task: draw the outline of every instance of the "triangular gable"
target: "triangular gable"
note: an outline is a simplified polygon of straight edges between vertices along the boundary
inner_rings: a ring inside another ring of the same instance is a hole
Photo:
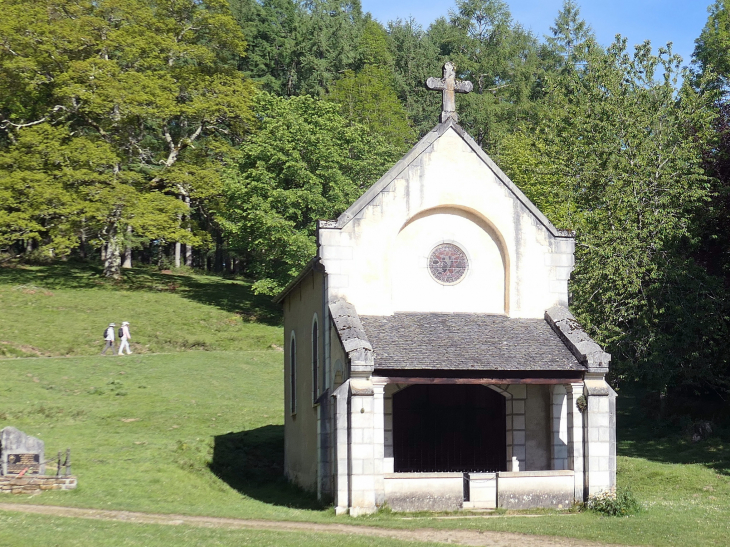
[[[440,138],[450,129],[453,129],[493,173],[496,177],[511,193],[534,217],[536,221],[544,226],[553,236],[563,238],[572,238],[574,234],[570,231],[557,229],[545,216],[509,178],[465,130],[452,119],[448,119],[439,124],[427,134],[389,170],[344,212],[339,216],[334,227],[341,228],[345,226],[352,220],[409,167]]]

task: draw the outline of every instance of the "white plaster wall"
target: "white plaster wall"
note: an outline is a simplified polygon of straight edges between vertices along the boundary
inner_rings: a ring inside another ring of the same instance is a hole
[[[309,491],[317,491],[318,459],[318,408],[313,403],[312,388],[312,320],[315,313],[321,315],[323,296],[323,281],[322,274],[318,272],[311,272],[298,288],[290,293],[283,303],[285,344],[284,359],[284,395],[285,407],[284,411],[285,441],[285,474],[293,481]],[[290,396],[290,338],[292,330],[296,336],[296,413],[291,413],[289,408]],[[320,333],[318,354],[323,355],[323,337]]]
[[[505,313],[505,268],[497,238],[488,232],[489,227],[475,215],[456,208],[441,208],[430,214],[419,215],[402,229],[396,237],[393,254],[390,261],[393,265],[392,299],[394,311],[449,312],[457,309],[462,312]],[[428,258],[433,248],[442,243],[453,243],[465,251],[468,261],[468,269],[464,277],[455,285],[443,285],[435,282],[428,268]]]
[[[443,295],[460,293],[458,285],[445,288],[434,280],[421,276],[410,293],[394,298],[394,289],[402,288],[404,280],[414,280],[410,273],[432,243],[445,239],[468,242],[462,245],[479,267],[475,277],[492,275],[497,268],[494,247],[499,247],[506,277],[507,312],[510,316],[542,318],[546,309],[555,304],[567,305],[567,283],[573,264],[574,240],[554,237],[495,175],[491,170],[453,129],[448,129],[343,228],[320,229],[320,256],[329,275],[330,298],[343,295],[363,315],[390,315],[403,306],[425,310],[490,312],[497,309],[492,289],[471,286],[480,305],[461,297],[450,299]],[[488,237],[479,233],[479,223],[492,229]],[[437,216],[413,219],[427,211]],[[457,219],[454,209],[469,213]],[[417,240],[420,245],[416,248],[406,244]],[[413,295],[419,293],[418,303]]]

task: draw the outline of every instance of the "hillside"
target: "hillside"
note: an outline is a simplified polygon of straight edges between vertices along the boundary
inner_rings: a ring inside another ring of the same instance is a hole
[[[98,271],[60,264],[52,267],[0,269],[0,338],[5,358],[0,361],[0,429],[10,424],[45,441],[47,458],[71,447],[73,473],[79,477],[79,489],[69,492],[45,492],[39,496],[16,496],[0,499],[0,524],[32,523],[40,544],[85,545],[112,544],[118,526],[88,524],[76,519],[44,519],[2,512],[3,502],[227,517],[326,522],[405,528],[495,530],[570,537],[619,544],[644,545],[725,545],[730,527],[730,452],[724,431],[694,444],[684,430],[649,418],[633,394],[623,389],[618,400],[618,485],[632,488],[644,511],[630,518],[607,518],[588,512],[486,518],[395,514],[385,510],[368,518],[335,517],[334,510],[288,484],[283,477],[283,354],[276,346],[282,337],[277,310],[264,298],[254,298],[247,283],[213,277],[172,275],[133,269],[118,285],[101,279]],[[99,356],[103,327],[111,320],[132,322],[135,355],[122,357]],[[199,531],[183,535],[201,545],[239,545],[245,536]],[[165,545],[167,529],[150,527],[123,532],[141,538],[137,544]],[[90,541],[71,539],[73,529],[104,534],[103,541],[89,535]],[[0,528],[0,545],[17,544],[17,536]],[[276,544],[277,536],[247,535],[248,541]],[[25,355],[60,355],[52,358],[11,358]],[[317,537],[301,544],[319,545]]]
[[[247,282],[200,275],[174,275],[141,268],[125,270],[122,280],[114,281],[103,277],[100,269],[84,265],[63,263],[50,266],[0,268],[0,357],[61,356],[97,355],[103,347],[102,331],[111,322],[129,321],[131,325],[132,351],[136,353],[154,353],[193,350],[263,350],[281,344],[280,313],[269,297],[255,296]]]

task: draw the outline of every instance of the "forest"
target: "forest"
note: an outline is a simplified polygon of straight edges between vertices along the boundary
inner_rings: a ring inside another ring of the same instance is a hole
[[[667,43],[631,46],[619,35],[612,44],[599,44],[575,1],[566,0],[545,37],[523,29],[503,0],[455,0],[445,15],[424,29],[413,20],[376,21],[353,0],[0,0],[0,219],[0,264],[77,260],[103,264],[104,275],[114,278],[138,263],[175,271],[200,270],[250,278],[259,294],[275,295],[315,253],[315,221],[335,218],[437,123],[441,97],[423,87],[428,76],[439,76],[446,59],[456,64],[459,79],[472,81],[474,92],[457,98],[461,124],[558,228],[576,231],[576,266],[571,279],[571,309],[613,356],[612,383],[638,382],[660,397],[728,399],[730,385],[730,1],[718,0],[708,8],[708,18],[691,59],[680,59]]]

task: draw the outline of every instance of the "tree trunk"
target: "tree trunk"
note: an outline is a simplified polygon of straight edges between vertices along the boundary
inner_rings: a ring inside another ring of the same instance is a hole
[[[179,268],[180,266],[181,250],[181,245],[180,241],[175,243],[174,252],[174,266],[175,268]]]
[[[224,267],[223,243],[223,239],[221,233],[217,230],[216,237],[216,245],[213,272],[222,272]]]
[[[101,259],[103,263],[106,263],[107,255],[107,242],[103,243],[100,249]]]
[[[132,268],[132,240],[131,242],[132,234],[132,229],[131,225],[128,225],[126,230],[127,236],[125,239],[124,260],[122,266],[124,268]]]
[[[87,258],[86,245],[87,247],[86,229],[82,226],[80,233],[80,244],[79,249],[81,257],[85,261]],[[85,219],[82,219],[82,223],[85,223]]]
[[[115,225],[109,231],[109,238],[107,242],[106,256],[104,263],[104,276],[116,279],[121,278],[121,261],[120,242],[117,233],[117,229]]]
[[[193,249],[191,244],[187,242],[185,250],[185,266],[192,268],[193,264]],[[190,198],[188,195],[184,195],[184,201],[186,206],[188,210],[187,217],[188,222],[187,231],[191,234],[192,230],[191,226],[190,209]]]

